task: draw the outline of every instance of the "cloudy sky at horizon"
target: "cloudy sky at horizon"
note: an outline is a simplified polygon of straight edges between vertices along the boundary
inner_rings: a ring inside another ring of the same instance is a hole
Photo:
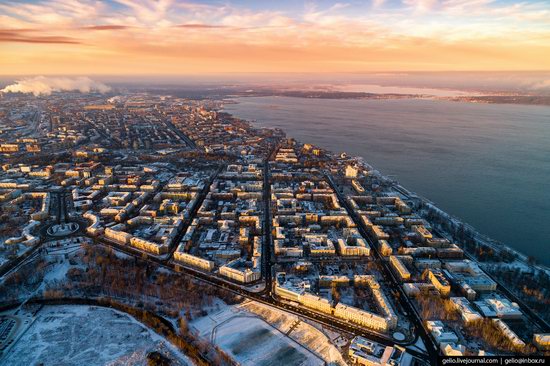
[[[0,75],[40,74],[194,74],[224,72],[331,72],[501,70],[550,70],[550,0],[400,0],[330,1],[241,1],[115,0],[106,1],[70,0],[0,1]]]

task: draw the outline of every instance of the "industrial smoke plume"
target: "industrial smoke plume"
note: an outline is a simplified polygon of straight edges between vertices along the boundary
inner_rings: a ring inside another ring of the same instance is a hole
[[[53,92],[64,91],[79,91],[82,93],[88,93],[94,91],[104,93],[110,91],[110,87],[100,82],[91,79],[87,77],[78,77],[74,78],[60,77],[54,77],[36,76],[38,77],[25,78],[5,87],[0,92],[9,93],[7,92],[18,93],[31,93],[36,96],[41,95],[49,95]]]

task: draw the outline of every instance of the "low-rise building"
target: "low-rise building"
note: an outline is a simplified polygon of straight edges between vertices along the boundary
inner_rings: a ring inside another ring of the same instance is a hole
[[[118,224],[110,228],[106,228],[104,232],[106,238],[122,244],[130,244],[130,242],[133,236],[130,234],[124,231],[125,227],[123,224]]]
[[[476,311],[472,307],[470,301],[463,297],[451,297],[450,300],[454,305],[455,309],[459,311],[462,319],[465,323],[473,322],[474,321],[481,320],[482,316]]]
[[[451,288],[450,284],[448,280],[445,276],[442,271],[435,269],[428,271],[428,276],[430,281],[440,293],[443,296],[449,296],[450,294]]]
[[[346,305],[339,303],[334,307],[334,316],[342,319],[347,320],[365,327],[375,330],[385,332],[389,330],[389,325],[387,319],[382,316],[351,306]]]
[[[455,332],[445,327],[444,323],[438,320],[436,321],[427,321],[426,326],[434,338],[437,344],[446,343],[458,343],[459,339]]]
[[[359,336],[357,336],[351,341],[348,352],[348,356],[353,364],[367,366],[397,366],[401,364],[405,353],[404,349],[398,346],[385,346]]]
[[[520,319],[523,315],[518,304],[507,299],[501,296],[496,296],[494,297],[486,298],[483,300],[475,302],[478,307],[483,315],[487,317],[491,317],[495,316],[502,319]]]
[[[214,269],[215,265],[214,262],[210,261],[206,259],[195,256],[188,253],[183,252],[184,247],[183,249],[180,245],[174,254],[174,259],[182,264],[186,265],[210,272]]]
[[[97,236],[103,234],[105,230],[101,225],[101,224],[99,216],[91,212],[87,212],[82,216],[85,218],[91,221],[92,222],[90,226],[88,226],[86,230],[89,234],[93,236]]]
[[[494,324],[499,328],[504,336],[516,347],[523,347],[525,346],[525,342],[521,340],[517,334],[504,322],[500,319],[493,319]]]
[[[403,282],[408,281],[411,279],[411,274],[410,272],[405,265],[402,260],[403,256],[397,256],[393,255],[389,257],[389,261],[391,266],[394,271]],[[407,256],[410,261],[412,262],[412,257]]]
[[[370,256],[370,247],[363,238],[354,238],[347,242],[344,239],[340,238],[337,242],[340,253],[343,256]]]
[[[261,272],[259,266],[248,265],[241,257],[232,261],[221,267],[220,267],[219,271],[220,275],[222,275],[238,282],[244,283],[248,283],[256,281],[261,278]],[[260,261],[255,261],[258,263]]]

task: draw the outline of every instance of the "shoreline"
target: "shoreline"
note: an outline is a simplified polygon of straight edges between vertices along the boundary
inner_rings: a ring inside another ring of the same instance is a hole
[[[307,99],[346,100],[401,100],[405,99],[414,100],[425,100],[486,105],[512,105],[538,107],[550,107],[550,95],[508,94],[492,94],[453,96],[441,96],[426,94],[377,93],[361,92],[318,91],[314,92],[306,91],[280,92],[274,91],[270,93],[264,92],[256,92],[231,95],[227,96],[228,99],[241,98],[282,97]]]
[[[538,263],[532,264],[528,263],[529,256],[513,248],[506,244],[492,238],[487,235],[482,233],[472,225],[453,215],[448,213],[440,208],[428,198],[409,190],[382,173],[370,164],[365,161],[364,157],[360,156],[353,156],[363,165],[371,169],[382,179],[394,182],[394,187],[405,192],[398,192],[419,199],[423,203],[434,208],[445,216],[449,220],[456,224],[461,224],[473,233],[476,239],[480,244],[499,251],[504,250],[514,254],[522,264],[535,271],[543,271],[550,275],[550,266],[543,263]],[[248,120],[241,118],[224,109],[225,104],[240,104],[234,99],[243,97],[233,97],[225,101],[225,99],[221,100],[221,104],[219,111],[227,114],[234,118],[246,121],[256,128],[266,128],[262,126],[255,126],[252,120]],[[318,146],[328,153],[333,159],[337,156],[334,152],[323,147]],[[268,129],[281,129],[286,135],[286,131],[277,127],[267,128]],[[309,143],[306,141],[295,140],[304,143]],[[256,97],[254,96],[243,96],[246,97]],[[436,101],[438,99],[431,99]]]

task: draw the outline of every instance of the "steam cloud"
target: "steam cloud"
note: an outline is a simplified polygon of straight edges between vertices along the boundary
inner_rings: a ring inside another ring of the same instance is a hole
[[[110,91],[110,87],[100,82],[91,79],[87,77],[79,77],[73,78],[36,76],[38,77],[27,78],[17,81],[13,84],[7,86],[0,91],[6,93],[10,92],[15,93],[31,93],[36,96],[43,95],[49,95],[53,92],[64,91],[79,91],[82,93],[87,93],[95,91],[103,93]]]

